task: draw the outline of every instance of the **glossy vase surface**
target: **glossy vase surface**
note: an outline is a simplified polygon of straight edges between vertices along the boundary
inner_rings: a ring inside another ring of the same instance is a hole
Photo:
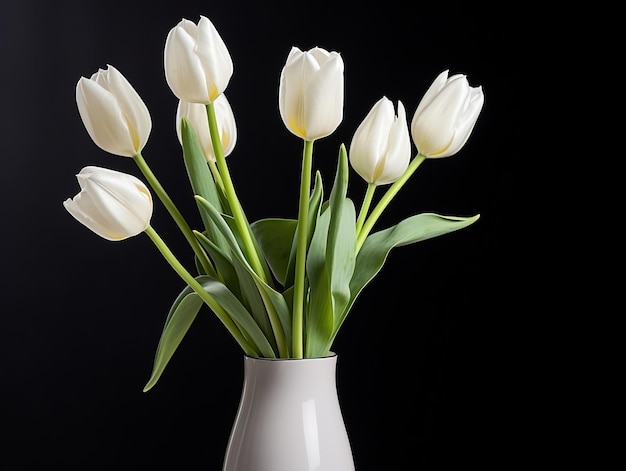
[[[327,357],[300,359],[263,359],[244,357],[244,381],[241,399],[227,448],[223,471],[353,471],[355,467],[347,432],[339,402],[336,384],[337,357],[334,353]]]

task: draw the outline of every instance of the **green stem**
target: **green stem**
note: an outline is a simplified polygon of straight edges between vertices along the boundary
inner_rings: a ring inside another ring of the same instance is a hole
[[[217,278],[217,275],[213,266],[184,218],[162,186],[146,162],[141,153],[137,153],[133,158],[141,171],[180,229],[195,253],[206,273]]]
[[[427,158],[423,154],[418,154],[410,163],[404,174],[392,184],[372,211],[358,234],[357,240],[356,253],[358,253],[372,228],[384,210],[403,185],[404,185],[411,175],[416,171],[420,164]]]
[[[372,183],[369,183],[367,188],[358,218],[356,224],[356,234],[358,235],[364,223],[366,217],[373,198],[374,193],[376,189],[376,185]]]
[[[187,284],[209,307],[217,316],[248,356],[254,356],[258,357],[259,353],[252,348],[231,318],[218,302],[208,293],[204,289],[200,283],[185,269],[162,239],[152,227],[148,225],[144,232],[149,236],[166,260],[171,266]]]
[[[299,209],[297,227],[297,244],[295,268],[293,308],[292,331],[292,354],[293,358],[303,358],[303,327],[304,305],[304,295],[307,241],[308,229],[308,211],[311,181],[313,141],[306,141],[305,139],[304,143],[300,193],[299,198]]]
[[[218,171],[223,185],[224,193],[228,201],[232,214],[243,244],[243,249],[251,265],[255,271],[263,281],[268,282],[264,268],[252,239],[251,230],[248,224],[233,185],[223,151],[215,113],[214,104],[211,103],[206,106],[210,133],[214,151]]]

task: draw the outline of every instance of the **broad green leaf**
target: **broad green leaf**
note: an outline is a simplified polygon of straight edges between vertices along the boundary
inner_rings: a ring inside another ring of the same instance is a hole
[[[204,302],[195,294],[191,288],[187,286],[179,295],[172,306],[169,312],[158,344],[151,375],[143,390],[145,392],[152,388],[157,382],[174,353],[193,322]]]
[[[354,273],[350,285],[351,299],[341,315],[338,326],[342,323],[359,293],[374,277],[381,269],[389,253],[393,248],[411,244],[446,234],[466,227],[479,220],[479,215],[468,217],[445,216],[432,213],[424,213],[410,217],[391,227],[369,235],[357,255]]]
[[[350,281],[355,267],[356,235],[355,222],[356,218],[355,209],[352,201],[346,198],[348,181],[348,160],[344,145],[340,149],[336,175],[328,204],[318,223],[318,228],[313,237],[307,259],[307,270],[311,285],[306,344],[307,356],[320,356],[327,353],[330,340],[335,336],[335,329],[339,327],[338,319],[350,299]]]
[[[187,285],[174,302],[168,314],[157,348],[151,376],[144,388],[144,392],[149,390],[156,384],[197,315],[203,304],[202,299]],[[242,332],[253,347],[265,357],[274,358],[275,354],[269,342],[250,314],[236,297],[223,283],[208,276],[200,276],[195,279],[202,285],[203,289],[212,295],[223,308]]]
[[[276,279],[284,286],[289,260],[290,253],[297,225],[297,221],[292,219],[287,219],[269,218],[255,221],[251,226],[262,252],[268,263]]]
[[[306,263],[307,276],[310,288],[305,330],[306,331],[305,352],[307,357],[315,356],[320,346],[326,345],[327,341],[332,335],[334,327],[334,320],[332,304],[332,298],[328,268],[326,261],[326,247],[328,228],[330,220],[330,212],[327,208],[319,217],[308,251]]]
[[[194,129],[187,119],[183,118],[181,122],[181,132],[184,162],[191,185],[193,193],[201,196],[212,204],[220,212],[223,210],[217,188]],[[215,235],[212,231],[212,223],[203,216],[203,222],[208,233],[209,238],[213,241]]]
[[[350,297],[350,281],[352,277],[355,265],[356,249],[356,215],[354,205],[346,196],[348,183],[348,161],[345,146],[341,146],[335,181],[329,199],[330,217],[326,247],[326,262],[328,266],[328,274],[330,278],[330,288],[333,302],[332,309],[335,320],[337,320],[337,313],[341,313],[349,301]]]

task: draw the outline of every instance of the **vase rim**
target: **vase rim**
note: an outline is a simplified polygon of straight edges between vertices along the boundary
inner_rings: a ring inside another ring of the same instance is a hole
[[[329,351],[327,355],[318,357],[293,358],[276,358],[256,357],[245,355],[243,356],[247,360],[262,361],[279,362],[283,361],[288,362],[295,361],[293,362],[302,361],[314,361],[325,360],[339,357],[335,352]]]

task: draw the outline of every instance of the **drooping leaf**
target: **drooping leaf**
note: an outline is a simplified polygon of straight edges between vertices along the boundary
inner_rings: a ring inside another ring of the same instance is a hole
[[[152,388],[157,382],[161,376],[166,366],[190,327],[203,304],[203,302],[193,291],[189,286],[186,286],[177,298],[170,309],[157,347],[151,375],[143,390],[145,392]]]
[[[156,384],[196,317],[203,304],[202,298],[187,285],[178,296],[170,309],[157,347],[151,375],[143,390],[148,391]],[[275,358],[274,350],[261,330],[245,307],[225,285],[219,281],[208,276],[200,276],[196,279],[204,289],[216,300],[242,332],[251,345],[263,356],[267,358]]]
[[[358,253],[353,277],[350,283],[351,298],[349,303],[341,314],[339,325],[343,322],[356,298],[362,290],[374,277],[381,269],[390,251],[394,248],[415,243],[456,231],[471,225],[479,219],[479,215],[468,217],[445,216],[432,213],[422,213],[408,218],[391,227],[369,235]]]

